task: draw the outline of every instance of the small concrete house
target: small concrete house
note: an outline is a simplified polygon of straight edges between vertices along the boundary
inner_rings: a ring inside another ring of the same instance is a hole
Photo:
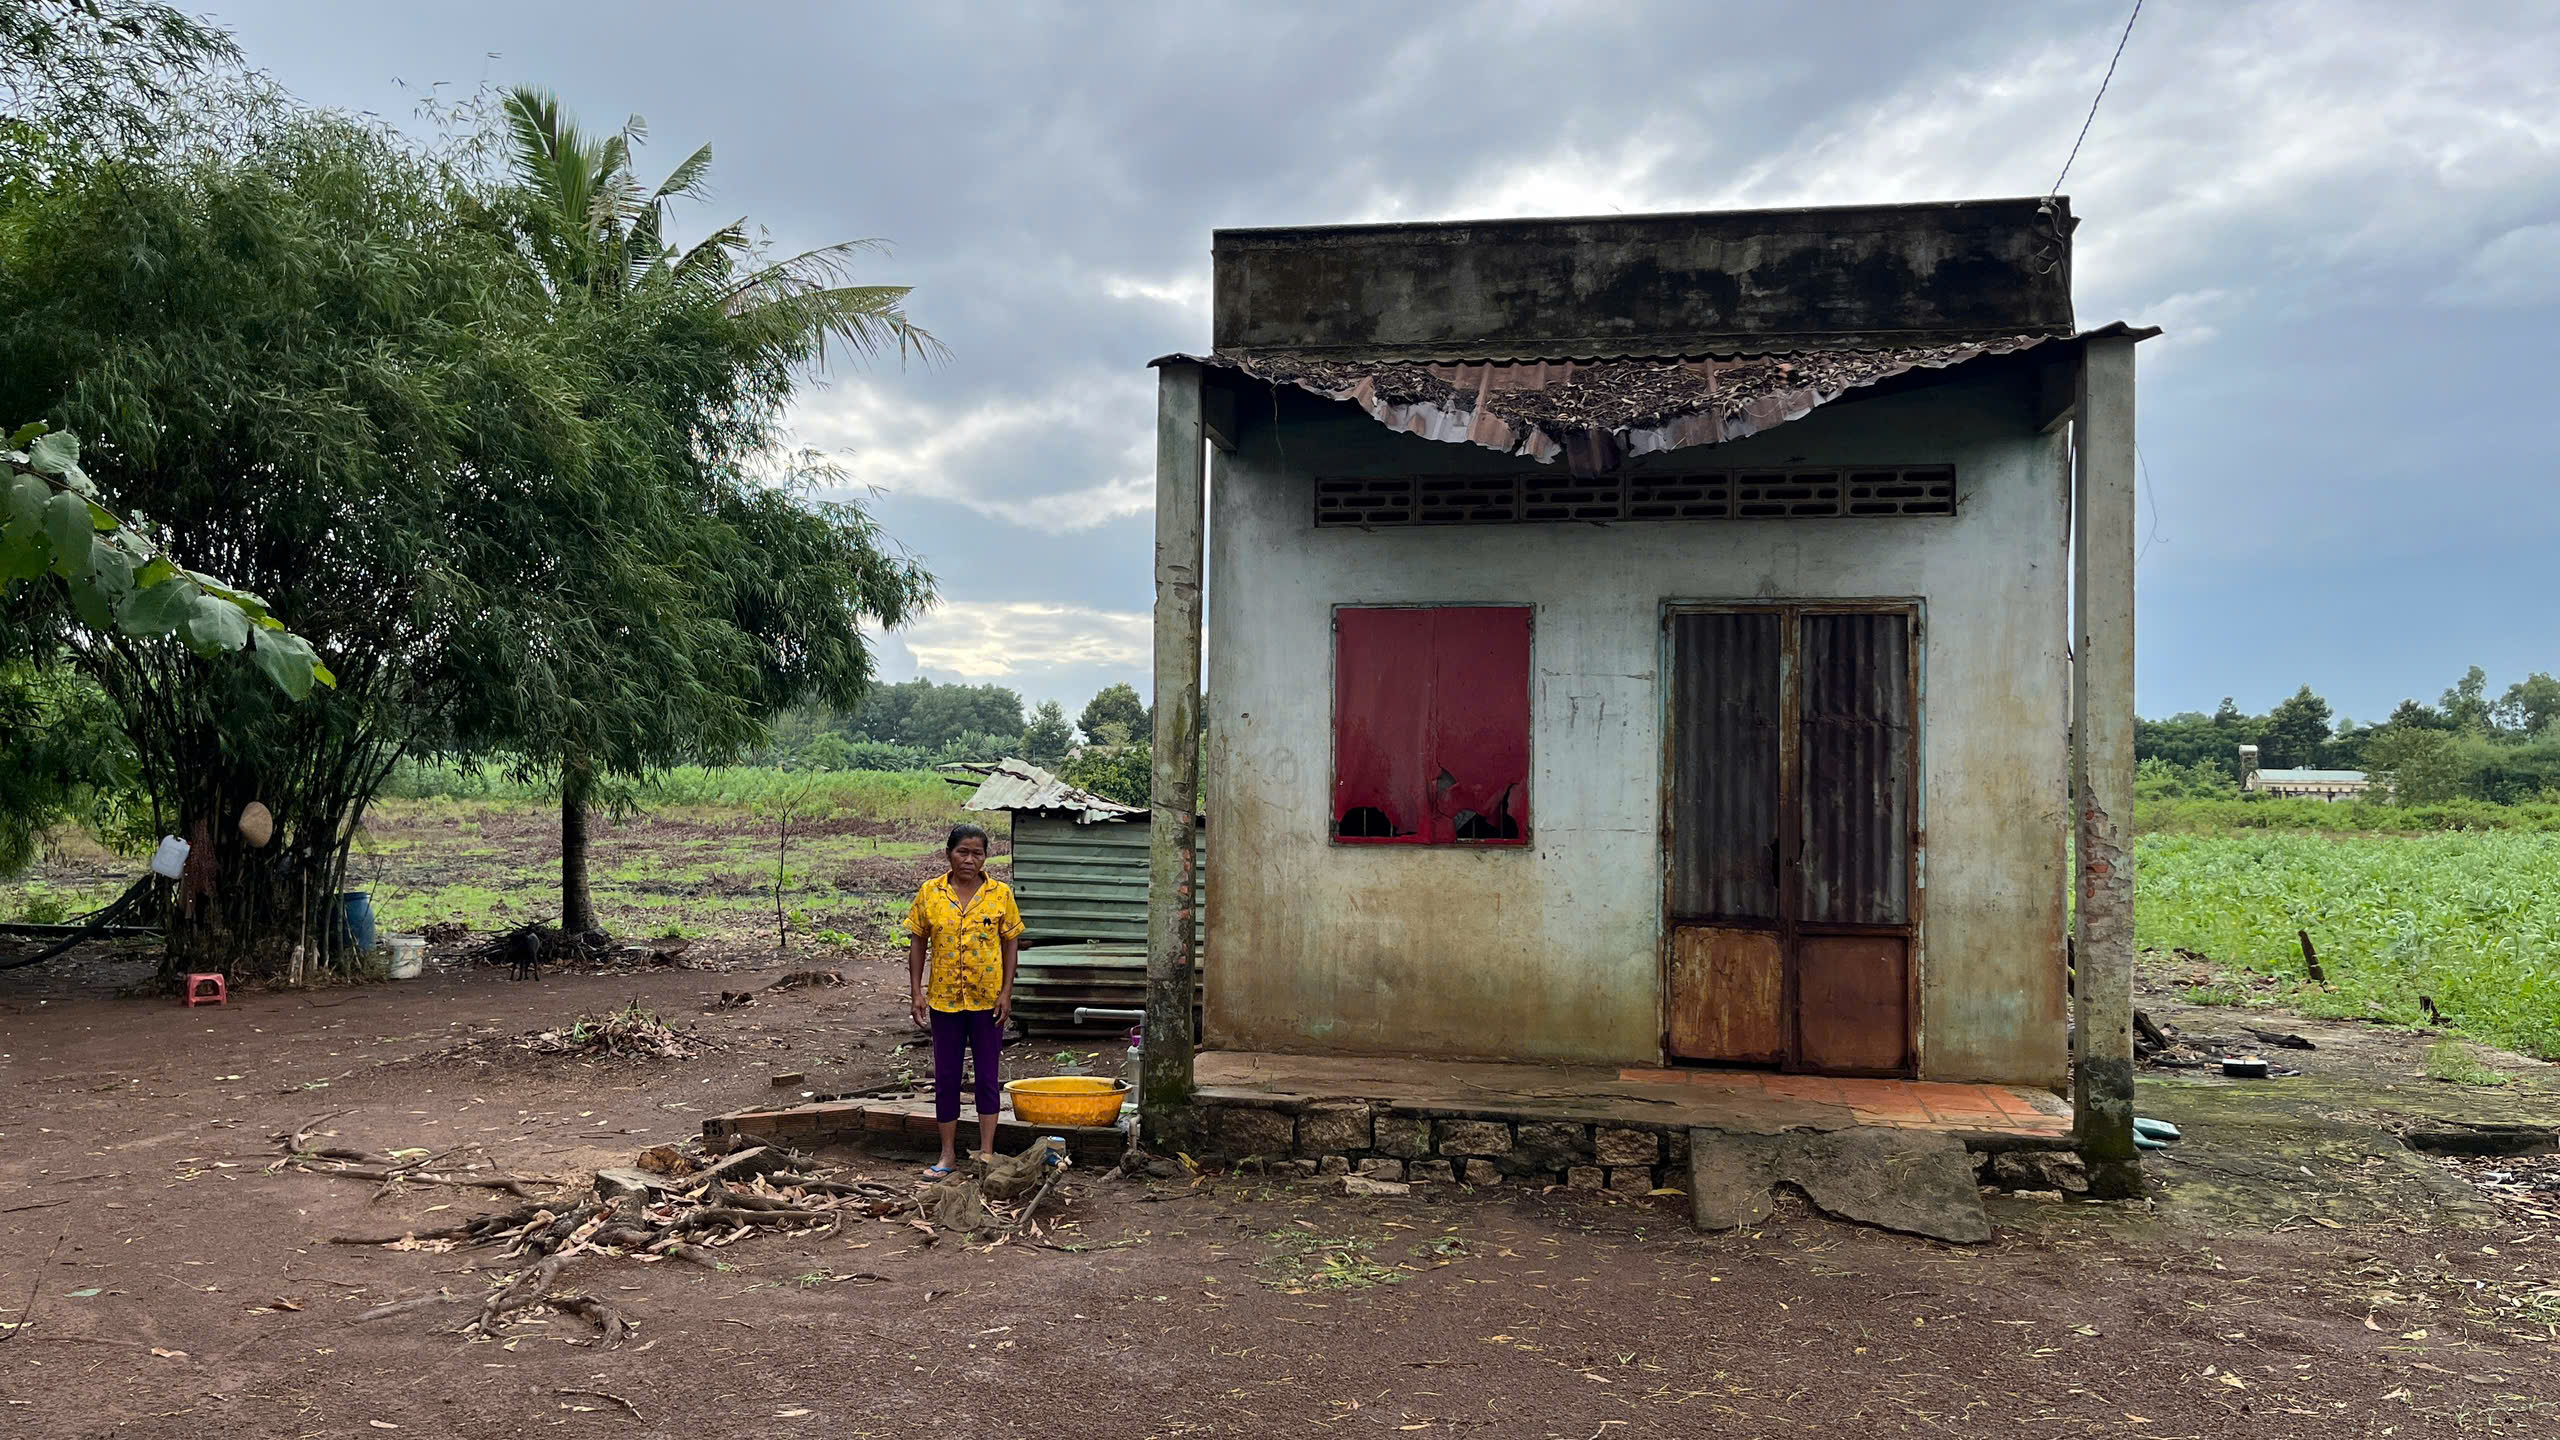
[[[2342,769],[2286,768],[2264,769],[2259,764],[2260,748],[2255,745],[2238,746],[2243,789],[2287,797],[2313,798],[2335,803],[2362,799],[2373,786],[2368,772]]]
[[[1618,1065],[1770,1067],[1817,1074],[2060,1086],[2068,1077],[2066,962],[2073,827],[2083,832],[2081,986],[2103,1058],[2130,998],[2129,869],[2115,862],[2130,799],[2132,345],[2154,331],[2075,326],[2068,201],[2032,199],[1856,208],[1218,231],[1212,350],[1164,359],[1159,501],[1158,743],[1208,724],[1200,794],[1224,857],[1207,925],[1207,1049]],[[1159,771],[1157,802],[1188,804],[1187,777]]]

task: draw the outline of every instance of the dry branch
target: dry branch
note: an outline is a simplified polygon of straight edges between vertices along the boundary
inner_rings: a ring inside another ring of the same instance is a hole
[[[448,1289],[441,1289],[431,1294],[378,1306],[357,1316],[355,1323],[364,1323],[446,1304],[462,1303],[462,1297],[455,1296]]]
[[[677,1189],[631,1188],[626,1177],[600,1179],[610,1200],[593,1191],[432,1229],[389,1236],[337,1236],[331,1243],[413,1248],[423,1239],[497,1248],[524,1267],[477,1298],[478,1311],[457,1334],[495,1335],[516,1313],[542,1307],[577,1316],[596,1327],[601,1345],[618,1345],[633,1325],[608,1302],[590,1295],[552,1293],[565,1267],[575,1258],[600,1254],[680,1261],[716,1271],[732,1270],[713,1251],[765,1229],[823,1225],[827,1234],[854,1218],[913,1220],[987,1238],[1023,1232],[1064,1171],[1054,1168],[1021,1210],[989,1210],[976,1179],[959,1176],[918,1194],[905,1188],[828,1170],[812,1158],[779,1145],[745,1144],[720,1157],[720,1140],[652,1148],[659,1174],[699,1166]],[[400,1163],[387,1156],[352,1151],[369,1163],[319,1157],[311,1148],[320,1120],[277,1138],[288,1150],[278,1164],[300,1164],[325,1175],[387,1171]],[[367,1311],[366,1320],[472,1300],[441,1291]],[[397,1172],[400,1178],[431,1179],[441,1172],[421,1168],[449,1157],[427,1155]],[[1052,1162],[1028,1151],[1013,1167],[1027,1177]],[[460,1176],[497,1188],[509,1182],[489,1177]]]
[[[559,1395],[586,1396],[609,1400],[624,1407],[637,1423],[645,1419],[636,1405],[628,1399],[610,1392],[572,1387],[555,1387],[554,1393]]]

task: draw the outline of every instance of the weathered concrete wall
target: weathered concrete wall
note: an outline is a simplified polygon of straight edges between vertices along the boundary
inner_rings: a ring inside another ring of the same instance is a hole
[[[2057,1084],[2065,1073],[2061,958],[2066,880],[2065,474],[2059,440],[2033,433],[2021,382],[1995,377],[1836,408],[1729,447],[1648,458],[1647,467],[1953,463],[1961,498],[1957,517],[1317,530],[1311,525],[1313,476],[1504,469],[1523,462],[1389,432],[1350,408],[1295,395],[1248,404],[1239,452],[1221,458],[1212,496],[1208,806],[1222,861],[1207,950],[1208,1043],[1221,1047],[1652,1064],[1661,1056],[1661,606],[1673,600],[1920,597],[1925,603],[1924,866],[1920,1072],[1930,1078]],[[1335,845],[1330,840],[1332,607],[1383,602],[1534,605],[1531,845],[1521,849]]]
[[[2070,331],[2068,202],[2049,214],[2027,199],[1913,205],[1219,231],[1214,243],[1216,347],[1445,352],[1476,359],[1694,352],[1702,342],[1818,336],[1894,340]]]

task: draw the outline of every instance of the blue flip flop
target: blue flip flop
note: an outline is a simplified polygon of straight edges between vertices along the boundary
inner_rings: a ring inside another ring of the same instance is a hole
[[[923,1173],[924,1177],[933,1180],[938,1180],[947,1177],[956,1172],[956,1167],[936,1164],[927,1168]]]

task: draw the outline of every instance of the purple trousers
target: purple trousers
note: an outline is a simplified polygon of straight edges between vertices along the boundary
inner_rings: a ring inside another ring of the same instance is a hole
[[[951,1012],[936,1010],[929,1012],[933,1057],[936,1119],[946,1124],[959,1119],[961,1077],[964,1047],[970,1053],[975,1082],[974,1093],[975,1114],[983,1117],[996,1115],[1001,1107],[1000,1074],[1001,1028],[992,1009]]]

